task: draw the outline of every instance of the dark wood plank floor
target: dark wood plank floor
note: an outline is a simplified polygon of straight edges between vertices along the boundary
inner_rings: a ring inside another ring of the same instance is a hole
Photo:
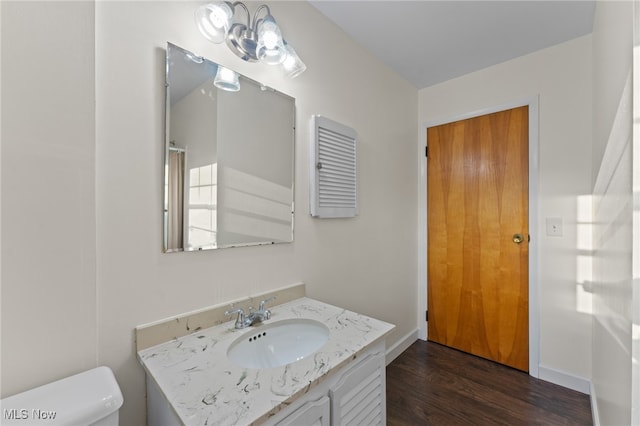
[[[593,425],[589,396],[532,377],[525,373],[435,343],[418,340],[406,351],[387,366],[387,425]]]

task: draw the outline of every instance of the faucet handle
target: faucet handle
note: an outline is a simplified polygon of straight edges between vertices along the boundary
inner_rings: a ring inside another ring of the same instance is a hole
[[[271,297],[261,301],[259,305],[259,311],[264,311],[265,307],[265,304],[274,300],[278,297],[275,296],[273,296]]]
[[[237,313],[238,315],[236,319],[235,326],[235,328],[244,328],[245,318],[245,314],[242,308],[238,308],[231,310],[225,311],[225,316],[230,316]]]
[[[236,313],[237,313],[240,315],[244,315],[244,312],[242,308],[236,308],[238,309],[229,310],[225,311],[224,315],[226,316],[230,316]]]

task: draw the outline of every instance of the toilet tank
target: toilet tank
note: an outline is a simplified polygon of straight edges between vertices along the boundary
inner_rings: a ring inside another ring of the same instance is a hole
[[[118,426],[118,411],[123,403],[123,397],[112,371],[106,365],[96,368],[0,400],[0,425],[4,426],[15,425],[73,425]]]

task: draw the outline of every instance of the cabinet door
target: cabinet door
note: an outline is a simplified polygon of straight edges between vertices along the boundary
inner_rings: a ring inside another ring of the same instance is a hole
[[[281,421],[276,424],[279,426],[298,426],[302,425],[307,426],[330,426],[330,402],[328,396],[324,396],[315,401],[310,401],[304,404],[303,405]]]
[[[353,426],[358,425],[384,425],[386,421],[386,382],[384,357],[382,353],[375,353],[367,356],[344,374],[335,386],[330,389],[332,425],[336,426],[343,425]]]

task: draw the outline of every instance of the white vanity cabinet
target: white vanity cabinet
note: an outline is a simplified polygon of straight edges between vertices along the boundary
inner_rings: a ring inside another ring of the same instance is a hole
[[[289,406],[267,421],[265,424],[279,426],[302,425],[338,426],[343,425],[386,425],[386,387],[385,364],[385,347],[384,342],[379,342],[359,356],[306,395],[301,397]]]
[[[147,419],[150,426],[252,425],[281,426],[303,425],[340,426],[386,424],[385,336],[395,327],[391,324],[308,298],[303,297],[274,307],[271,320],[262,328],[257,326],[244,330],[234,329],[231,322],[204,329],[139,351],[138,356],[147,376]],[[253,339],[261,338],[260,343],[267,341],[284,351],[292,351],[288,344],[298,342],[296,333],[308,333],[308,328],[303,332],[289,326],[316,322],[323,324],[328,330],[327,340],[316,350],[296,361],[268,367],[242,367],[229,355],[239,342],[249,345],[243,350],[260,350],[258,357],[269,355],[262,346],[250,346]],[[284,330],[290,334],[278,334],[273,330]]]

